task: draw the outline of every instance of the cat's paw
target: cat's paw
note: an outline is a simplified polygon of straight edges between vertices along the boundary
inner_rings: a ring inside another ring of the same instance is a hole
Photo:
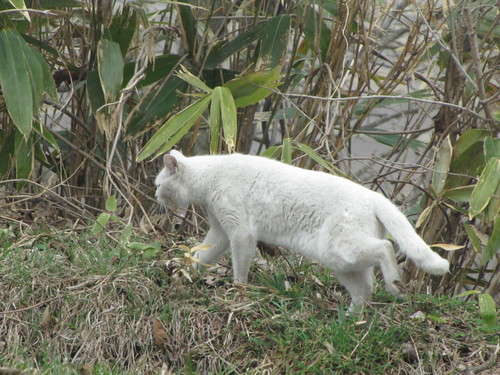
[[[398,298],[405,298],[406,296],[406,289],[404,285],[399,280],[395,280],[391,285],[388,285],[388,289],[391,294]]]

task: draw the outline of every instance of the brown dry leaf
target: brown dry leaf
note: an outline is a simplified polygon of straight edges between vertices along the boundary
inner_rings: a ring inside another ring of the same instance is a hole
[[[50,327],[52,320],[52,318],[49,305],[47,305],[43,313],[41,321],[40,326],[42,329],[47,329]]]
[[[93,365],[91,364],[85,364],[81,366],[80,370],[80,374],[85,375],[93,375],[94,373],[93,369]]]
[[[159,319],[155,318],[152,325],[153,333],[153,340],[154,344],[160,347],[164,346],[168,338],[168,335],[164,327],[164,326]]]
[[[16,369],[3,367],[0,367],[0,375],[16,375],[21,373],[21,371]]]

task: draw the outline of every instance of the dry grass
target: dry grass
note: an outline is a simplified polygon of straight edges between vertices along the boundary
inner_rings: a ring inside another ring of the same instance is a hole
[[[483,330],[476,303],[417,295],[397,304],[382,290],[377,293],[374,304],[358,317],[346,317],[344,306],[349,302],[347,295],[323,269],[307,263],[294,262],[294,273],[282,258],[263,257],[252,269],[252,286],[233,286],[230,281],[230,269],[224,265],[191,282],[178,271],[182,264],[172,261],[180,252],[167,243],[162,253],[150,254],[130,251],[106,237],[96,237],[84,229],[59,230],[38,226],[21,233],[15,228],[2,225],[0,259],[0,365],[30,373],[79,373],[119,374],[126,373],[154,374],[183,373],[220,374],[302,374],[334,372],[340,374],[395,374],[498,373],[500,367],[492,362],[498,349],[498,337]],[[417,311],[424,314],[422,318],[412,317]],[[151,238],[138,240],[154,242]]]

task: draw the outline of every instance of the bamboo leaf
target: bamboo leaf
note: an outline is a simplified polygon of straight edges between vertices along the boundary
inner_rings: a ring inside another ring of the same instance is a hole
[[[20,132],[16,132],[15,141],[15,155],[16,177],[18,179],[28,179],[31,173],[33,166],[33,145],[32,136],[24,137]],[[23,182],[19,182],[17,185],[18,189],[22,188],[26,184]]]
[[[221,120],[221,87],[217,87],[212,91],[212,96],[210,112],[210,154],[217,154],[219,147],[219,139]]]
[[[171,144],[173,139],[175,140],[184,135],[200,116],[207,107],[211,99],[211,94],[208,94],[203,98],[189,106],[180,112],[172,116],[156,133],[146,144],[137,157],[137,161],[141,161],[150,156],[166,143],[166,147]],[[174,134],[177,136],[173,138]]]
[[[454,152],[457,157],[474,145],[479,142],[483,142],[485,138],[489,135],[489,131],[482,129],[471,129],[460,136],[457,142],[454,146]]]
[[[277,157],[280,153],[282,150],[282,145],[278,145],[276,146],[272,146],[267,149],[262,153],[261,152],[260,156],[269,158],[273,159]]]
[[[178,64],[182,57],[183,56],[172,54],[168,54],[155,57],[154,63],[150,63],[147,67],[144,73],[145,75],[143,79],[137,85],[138,88],[144,87],[166,78],[171,79],[170,75],[172,71]],[[124,65],[123,81],[128,83],[133,76],[135,69],[135,62],[131,62]]]
[[[30,133],[32,126],[33,111],[34,101],[32,88],[30,80],[30,76],[23,51],[23,41],[18,32],[13,30],[0,30],[0,84],[9,114],[16,126],[25,137]]]
[[[114,15],[111,23],[109,29],[111,35],[111,39],[119,44],[122,56],[126,55],[128,51],[136,30],[138,22],[140,18],[136,6],[126,2],[121,11],[118,12]]]
[[[204,245],[200,245],[194,246],[191,250],[191,252],[194,253],[198,251],[204,251],[208,250],[214,246],[211,244],[202,244]]]
[[[432,185],[437,196],[440,196],[443,190],[450,167],[451,160],[453,151],[449,135],[442,143],[436,155],[435,168],[432,177]]]
[[[190,56],[194,56],[196,53],[196,20],[192,13],[191,7],[186,0],[181,0],[175,3],[177,8],[180,16],[180,20],[182,31],[183,40],[185,45],[186,50],[188,51]]]
[[[285,138],[283,141],[283,148],[281,158],[282,161],[287,164],[291,164],[292,162],[292,154],[290,138]]]
[[[332,165],[331,165],[319,156],[311,147],[307,145],[302,143],[294,142],[294,148],[299,150],[303,152],[323,167],[332,173],[338,176],[347,177],[344,173],[337,168]]]
[[[461,203],[466,203],[470,201],[470,198],[475,185],[466,185],[468,186],[463,186],[451,189],[446,190],[443,194],[443,196],[454,201],[454,202]]]
[[[166,120],[166,116],[172,111],[179,101],[179,97],[176,92],[184,90],[187,86],[185,82],[176,76],[172,76],[158,86],[146,94],[142,96],[134,108],[130,113],[125,122],[127,137],[128,139],[137,137],[152,127],[161,124]]]
[[[225,87],[220,87],[220,109],[225,141],[230,151],[234,151],[236,142],[237,128],[237,116],[235,102],[231,92],[229,88]]]
[[[331,32],[325,24],[325,20],[317,14],[313,6],[308,6],[305,10],[304,25],[305,23],[304,31],[304,35],[310,49],[315,52],[319,52],[322,60],[325,60],[331,38]]]
[[[487,244],[485,251],[484,263],[486,263],[494,257],[500,250],[500,216],[497,216],[494,225],[492,232]]]
[[[208,87],[205,83],[195,76],[190,72],[183,66],[181,64],[181,71],[177,72],[177,76],[193,86],[204,92],[208,93],[212,92],[212,89]]]
[[[20,12],[27,21],[29,22],[31,21],[30,19],[29,12],[25,10],[21,10],[23,9],[27,9],[26,4],[25,6],[24,0],[10,0],[8,1],[12,4],[15,9],[20,9]]]
[[[266,23],[262,36],[258,59],[257,60],[256,69],[260,70],[263,68],[274,68],[280,64],[283,55],[287,47],[290,22],[290,15],[284,14],[273,18]]]
[[[237,35],[232,41],[220,42],[212,49],[207,58],[205,64],[205,69],[212,69],[232,55],[253,43],[260,37],[265,26],[265,23],[259,23],[249,28],[244,32]]]
[[[87,97],[89,101],[91,110],[95,116],[97,112],[105,103],[104,92],[103,92],[101,83],[99,77],[98,71],[90,71],[87,75],[87,80],[86,78],[87,86]]]
[[[280,85],[279,81],[280,77],[280,67],[277,67],[271,70],[267,70],[250,73],[233,79],[225,84],[224,86],[230,89],[237,108],[255,104],[272,93],[272,90]]]
[[[399,145],[401,146],[403,142],[406,142],[406,137],[398,134],[383,134],[388,131],[382,129],[370,127],[363,127],[359,130],[368,130],[370,133],[365,135],[369,137],[382,144],[392,147]],[[426,144],[423,142],[416,139],[411,139],[408,144],[409,147],[413,149],[425,148]],[[375,134],[371,132],[377,132],[380,134]]]
[[[492,136],[485,138],[484,143],[485,161],[487,162],[489,159],[494,157],[496,158],[500,158],[500,139],[494,139]]]
[[[441,243],[438,243],[430,245],[430,247],[437,247],[447,251],[454,251],[462,249],[466,246],[462,245],[457,245]]]
[[[35,121],[33,124],[33,130],[49,143],[55,150],[59,152],[60,150],[59,145],[51,133],[43,128],[40,123],[41,122]]]
[[[497,188],[500,182],[500,158],[490,158],[473,191],[471,197],[469,213],[470,220],[471,219],[476,216],[485,209]]]
[[[481,253],[481,241],[479,237],[476,232],[477,230],[473,226],[469,224],[465,224],[465,228],[469,239],[473,245],[474,249],[477,253]]]
[[[117,98],[122,87],[124,63],[119,44],[113,41],[106,39],[100,39],[97,50],[98,68],[99,77],[104,94],[104,96],[106,103],[114,102]]]
[[[419,228],[427,219],[431,213],[433,209],[434,206],[430,205],[432,206],[429,206],[424,209],[419,216],[415,225],[416,228]]]

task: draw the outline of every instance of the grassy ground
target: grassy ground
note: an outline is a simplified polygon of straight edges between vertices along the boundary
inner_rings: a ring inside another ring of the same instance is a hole
[[[452,298],[413,295],[404,301],[395,301],[379,286],[373,304],[358,316],[346,316],[347,294],[325,270],[291,257],[293,269],[280,257],[262,257],[252,268],[250,286],[233,286],[230,281],[230,268],[224,264],[190,281],[183,250],[178,249],[165,242],[160,249],[151,239],[137,239],[129,248],[86,230],[55,231],[39,229],[22,233],[3,226],[0,230],[0,364],[1,370],[32,374],[365,374],[500,374],[500,366],[494,361],[498,348],[498,332],[485,329],[475,301],[465,302]]]

